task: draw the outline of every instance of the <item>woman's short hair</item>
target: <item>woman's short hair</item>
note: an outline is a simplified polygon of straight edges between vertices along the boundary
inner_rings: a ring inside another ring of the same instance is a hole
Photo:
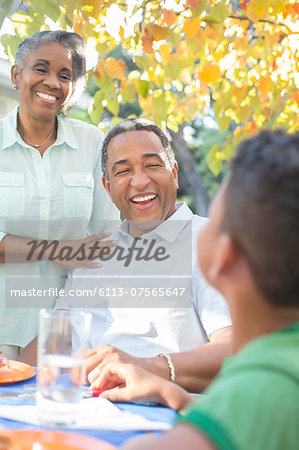
[[[60,30],[53,31],[40,31],[26,38],[20,43],[15,56],[15,64],[22,70],[28,57],[31,53],[33,51],[39,46],[49,42],[56,42],[64,46],[70,52],[72,59],[72,93],[68,101],[65,105],[61,112],[63,115],[67,114],[77,101],[84,91],[86,78],[86,65],[85,44],[81,37],[77,33]]]

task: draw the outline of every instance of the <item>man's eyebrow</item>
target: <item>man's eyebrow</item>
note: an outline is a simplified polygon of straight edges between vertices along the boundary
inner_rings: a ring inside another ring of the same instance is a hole
[[[154,157],[158,158],[162,163],[164,161],[158,153],[146,153],[142,155],[142,158],[145,159]],[[118,166],[124,164],[129,164],[129,160],[127,159],[123,159],[114,162],[112,168],[112,173],[116,168]]]
[[[127,159],[121,159],[123,160],[119,160],[113,163],[112,170],[113,172],[117,166],[120,165],[129,163],[129,160]]]
[[[162,160],[161,156],[157,153],[146,153],[142,155],[142,158],[145,159],[153,157],[156,157],[162,161]]]

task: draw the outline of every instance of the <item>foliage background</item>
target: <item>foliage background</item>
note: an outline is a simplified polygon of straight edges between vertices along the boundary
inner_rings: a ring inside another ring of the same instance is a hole
[[[190,198],[196,211],[205,214],[209,199],[227,169],[227,162],[233,155],[239,141],[263,128],[281,127],[291,132],[298,130],[299,82],[299,3],[295,0],[244,0],[238,1],[216,0],[167,0],[163,1],[147,0],[116,1],[104,0],[22,0],[13,11],[14,0],[3,0],[0,9],[0,26],[5,17],[9,16],[15,30],[15,36],[8,34],[2,36],[1,40],[11,60],[19,43],[24,37],[42,29],[48,29],[51,23],[62,29],[73,29],[93,45],[98,54],[98,60],[94,68],[90,70],[88,90],[94,98],[87,115],[81,112],[81,116],[103,128],[113,125],[124,117],[140,115],[156,122],[170,135],[180,164],[182,192]]]

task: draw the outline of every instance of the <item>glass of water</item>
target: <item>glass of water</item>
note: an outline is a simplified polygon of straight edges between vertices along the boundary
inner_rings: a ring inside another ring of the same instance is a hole
[[[40,313],[38,343],[38,357],[37,408],[39,420],[43,424],[52,426],[67,425],[74,423],[78,414],[83,384],[85,380],[85,355],[87,347],[91,321],[91,314],[76,309],[66,310],[43,310]]]

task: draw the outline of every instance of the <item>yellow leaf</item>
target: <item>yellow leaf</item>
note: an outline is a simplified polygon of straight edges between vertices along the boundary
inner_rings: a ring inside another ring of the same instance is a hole
[[[299,107],[299,91],[295,91],[291,93],[291,97],[293,101],[295,101],[298,105]]]
[[[119,35],[122,41],[124,40],[124,28],[120,25],[119,31]]]
[[[77,20],[76,23],[74,20],[74,25],[73,27],[75,32],[80,35],[82,31],[83,25],[82,26],[82,22],[81,20]]]
[[[210,25],[206,26],[203,32],[205,37],[209,38],[217,42],[218,42],[223,39],[223,33],[221,28],[216,28]]]
[[[215,176],[216,176],[220,173],[222,166],[222,159],[218,157],[218,151],[220,147],[220,144],[214,144],[210,150],[206,158],[206,159],[208,166]]]
[[[112,57],[108,57],[105,62],[104,67],[106,73],[112,78],[116,78],[120,79],[125,78],[125,69],[127,68],[127,64],[122,60],[116,60],[116,59]]]
[[[220,69],[218,65],[214,64],[215,65],[208,65],[204,66],[199,75],[200,80],[206,82],[204,83],[209,83],[214,84],[220,78],[221,74],[221,73]]]
[[[104,65],[105,61],[104,62],[104,57],[103,57],[99,60],[94,73],[95,77],[99,79],[100,78],[103,76],[104,69]]]
[[[246,123],[249,118],[250,118],[252,111],[250,107],[246,105],[246,106],[239,108],[236,112],[236,117],[239,121],[241,123]]]
[[[246,13],[249,19],[255,22],[263,17],[271,5],[271,0],[251,0],[248,4]]]
[[[267,98],[270,88],[271,87],[273,83],[270,77],[271,76],[260,77],[258,88],[259,87],[260,94],[262,98],[263,99]]]
[[[143,36],[149,38],[149,37],[153,38],[153,40],[157,41],[167,39],[169,31],[168,28],[159,26],[160,25],[149,23],[151,24],[143,24],[142,31],[143,29]]]
[[[144,36],[140,39],[142,39],[142,43],[144,51],[147,53],[151,53],[153,52],[153,48],[152,43],[153,45],[154,38],[150,36]]]
[[[201,28],[200,26],[202,22],[202,19],[200,17],[193,19],[194,18],[186,19],[185,20],[183,30],[189,37],[193,37],[200,29]]]

